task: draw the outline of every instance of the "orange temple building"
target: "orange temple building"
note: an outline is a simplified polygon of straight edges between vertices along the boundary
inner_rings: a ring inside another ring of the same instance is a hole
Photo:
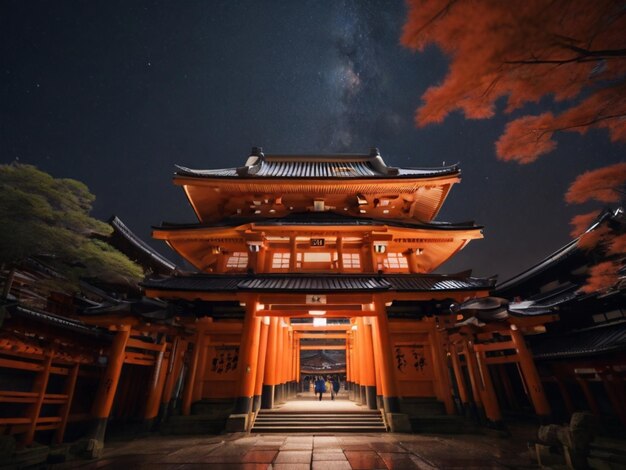
[[[460,170],[455,166],[430,169],[387,167],[376,148],[367,155],[266,155],[255,147],[244,167],[213,170],[178,169],[173,182],[182,187],[199,220],[191,225],[164,224],[154,229],[154,237],[165,241],[200,272],[146,281],[143,285],[148,296],[188,306],[187,319],[196,329],[193,357],[186,380],[183,409],[187,414],[194,401],[215,399],[236,400],[233,416],[241,420],[240,429],[248,429],[258,408],[272,408],[274,402],[294,393],[300,380],[300,350],[344,349],[347,384],[353,397],[372,409],[383,408],[390,427],[402,428],[391,419],[402,411],[401,400],[429,397],[442,403],[449,415],[455,412],[447,359],[448,339],[443,326],[457,320],[450,315],[449,305],[487,295],[495,281],[460,275],[429,274],[473,240],[482,238],[481,228],[471,223],[454,224],[433,221],[453,186],[460,181]]]

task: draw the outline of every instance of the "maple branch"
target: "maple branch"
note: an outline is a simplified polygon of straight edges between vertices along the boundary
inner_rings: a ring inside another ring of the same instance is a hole
[[[446,5],[429,20],[414,32],[413,36],[417,37],[420,33],[430,25],[446,14],[450,9],[458,0],[450,0]]]
[[[594,57],[600,59],[610,57],[626,57],[626,49],[616,49],[594,50],[590,50],[569,44],[559,43],[560,46],[578,53],[586,57]]]
[[[590,126],[599,122],[606,120],[619,118],[626,117],[626,113],[620,113],[622,114],[609,115],[598,117],[591,120],[585,123],[574,124],[570,126],[561,127],[552,129],[547,129],[543,131],[543,133],[548,132],[552,132],[568,130],[577,128]]]

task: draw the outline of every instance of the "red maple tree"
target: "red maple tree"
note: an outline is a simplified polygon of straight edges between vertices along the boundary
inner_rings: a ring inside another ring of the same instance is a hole
[[[437,45],[450,59],[449,70],[442,83],[429,88],[422,97],[423,103],[417,110],[415,118],[418,127],[441,122],[452,112],[460,111],[469,119],[484,119],[494,116],[498,99],[506,100],[505,113],[510,114],[530,103],[555,104],[559,111],[518,116],[509,121],[495,146],[498,159],[528,164],[557,148],[555,133],[562,132],[586,133],[589,129],[606,129],[612,142],[626,142],[626,10],[622,2],[611,0],[526,0],[522,2],[494,0],[407,0],[409,9],[401,40],[406,47],[419,51],[430,45]],[[604,202],[619,202],[623,197],[623,188],[626,181],[626,162],[582,174],[572,185],[566,196],[568,202],[577,203],[593,200]],[[578,235],[596,214],[577,216],[572,222]],[[603,274],[605,280],[612,278]]]

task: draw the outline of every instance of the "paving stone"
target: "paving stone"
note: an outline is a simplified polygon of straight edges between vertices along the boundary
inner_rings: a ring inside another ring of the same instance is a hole
[[[271,463],[279,452],[276,450],[268,450],[270,451],[256,450],[256,449],[247,452],[240,461],[247,463],[251,462],[258,463]]]
[[[345,461],[314,461],[312,464],[312,470],[352,470],[352,468],[348,461],[344,460]]]
[[[379,455],[383,460],[389,469],[398,470],[419,470],[420,466],[411,459],[411,455],[408,453],[390,453],[380,452]]]
[[[370,450],[368,451],[345,451],[345,454],[353,470],[358,470],[387,469],[387,467],[382,459],[378,455],[375,451]]]
[[[276,464],[276,463],[272,465],[272,470],[310,470],[310,466],[307,462],[307,464],[280,463]]]
[[[295,443],[291,444],[286,444],[280,447],[279,451],[312,451],[313,447],[312,444],[308,444],[304,443],[302,444]]]
[[[313,452],[313,462],[318,461],[341,461],[348,460],[342,450],[338,450],[336,451],[322,451],[324,452],[316,451]]]
[[[342,445],[341,448],[345,451],[372,451],[372,448],[368,445],[370,444],[355,444],[351,445]]]
[[[410,452],[400,445],[388,442],[370,442],[370,447],[374,450],[378,452],[393,453],[405,453]]]
[[[312,451],[292,451],[294,450],[283,451],[281,450],[275,460],[275,464],[284,463],[304,463],[309,464],[311,461]]]

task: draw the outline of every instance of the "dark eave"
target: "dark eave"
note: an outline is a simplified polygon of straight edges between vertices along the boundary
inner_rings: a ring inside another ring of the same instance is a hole
[[[19,318],[30,324],[35,323],[44,324],[77,334],[110,340],[113,336],[106,329],[94,326],[87,325],[79,321],[19,305],[10,305],[7,309],[11,317]]]
[[[593,231],[614,217],[621,215],[621,209],[614,212],[608,210],[602,213],[594,223],[580,236],[548,256],[537,264],[508,280],[498,284],[494,294],[500,296],[507,296],[503,293],[514,288],[518,288],[526,282],[532,279],[547,270],[563,262],[575,254],[579,252],[578,245],[581,237],[585,234]]]
[[[404,274],[390,275],[360,275],[298,274],[290,273],[286,274],[233,275],[218,275],[198,274],[187,276],[175,276],[164,279],[154,279],[145,281],[140,285],[146,289],[169,291],[216,292],[256,291],[307,292],[323,293],[328,292],[360,292],[387,291],[410,292],[463,291],[485,290],[492,289],[495,279],[463,278],[441,275]]]
[[[155,273],[166,275],[171,274],[177,270],[177,266],[152,248],[131,231],[117,216],[113,216],[109,221],[114,230],[108,242],[130,258],[142,266],[150,268]]]
[[[253,148],[249,159],[244,167],[219,169],[197,170],[176,165],[176,176],[196,178],[233,178],[240,179],[273,178],[339,179],[360,179],[364,178],[381,179],[428,178],[461,174],[457,165],[445,166],[434,168],[399,168],[386,166],[377,149],[371,149],[370,154],[290,155],[265,155],[260,148]]]
[[[587,357],[594,354],[613,353],[617,351],[626,350],[626,320],[613,323],[606,324],[569,332],[564,334],[540,335],[529,338],[534,359],[561,359],[577,357]]]
[[[160,226],[153,228],[167,231],[214,228],[236,227],[247,224],[253,224],[259,226],[386,226],[429,229],[427,230],[481,230],[484,226],[478,226],[472,221],[455,223],[443,222],[421,222],[413,220],[385,219],[376,219],[364,217],[357,217],[329,212],[318,213],[314,212],[290,214],[281,218],[269,218],[263,219],[248,217],[234,217],[210,224],[182,224],[164,223]]]

